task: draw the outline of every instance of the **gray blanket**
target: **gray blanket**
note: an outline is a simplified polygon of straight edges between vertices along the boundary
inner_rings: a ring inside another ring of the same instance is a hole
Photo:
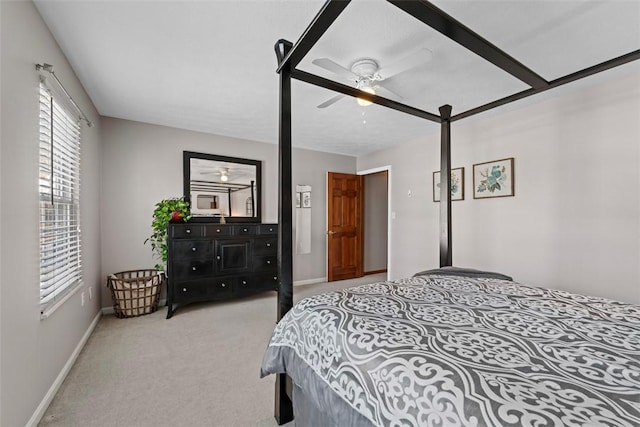
[[[336,425],[415,426],[557,426],[565,425],[640,426],[640,306],[523,285],[499,279],[428,275],[396,281],[377,283],[324,294],[302,300],[278,323],[264,357],[260,374],[285,373],[313,399],[321,410],[332,415]]]

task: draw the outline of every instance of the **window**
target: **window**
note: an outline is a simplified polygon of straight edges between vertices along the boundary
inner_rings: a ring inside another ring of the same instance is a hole
[[[79,119],[65,103],[64,97],[59,97],[42,82],[40,86],[39,145],[39,202],[40,274],[40,303],[42,312],[60,300],[62,296],[81,284],[82,276],[80,214],[80,126]]]

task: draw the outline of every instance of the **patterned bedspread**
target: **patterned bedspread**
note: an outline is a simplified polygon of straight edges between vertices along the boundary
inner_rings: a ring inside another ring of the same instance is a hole
[[[493,279],[450,277],[434,275],[372,284],[324,294],[302,300],[277,325],[264,358],[261,374],[286,373],[315,400],[321,411],[337,414],[336,425],[351,425],[358,417],[375,426],[640,426],[640,306]]]

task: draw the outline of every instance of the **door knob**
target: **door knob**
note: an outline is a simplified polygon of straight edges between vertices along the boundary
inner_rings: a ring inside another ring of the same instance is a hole
[[[335,234],[335,232],[331,230],[327,231],[328,236],[329,235],[331,235]]]

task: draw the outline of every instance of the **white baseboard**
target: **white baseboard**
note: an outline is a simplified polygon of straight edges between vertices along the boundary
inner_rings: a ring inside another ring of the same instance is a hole
[[[327,277],[320,277],[322,278],[309,279],[298,281],[294,281],[292,285],[297,286],[326,282],[327,281]]]
[[[77,358],[96,326],[103,312],[99,311],[85,333],[65,364],[53,383],[34,413],[26,425],[26,427],[36,427],[41,420],[48,407],[74,364]]]

